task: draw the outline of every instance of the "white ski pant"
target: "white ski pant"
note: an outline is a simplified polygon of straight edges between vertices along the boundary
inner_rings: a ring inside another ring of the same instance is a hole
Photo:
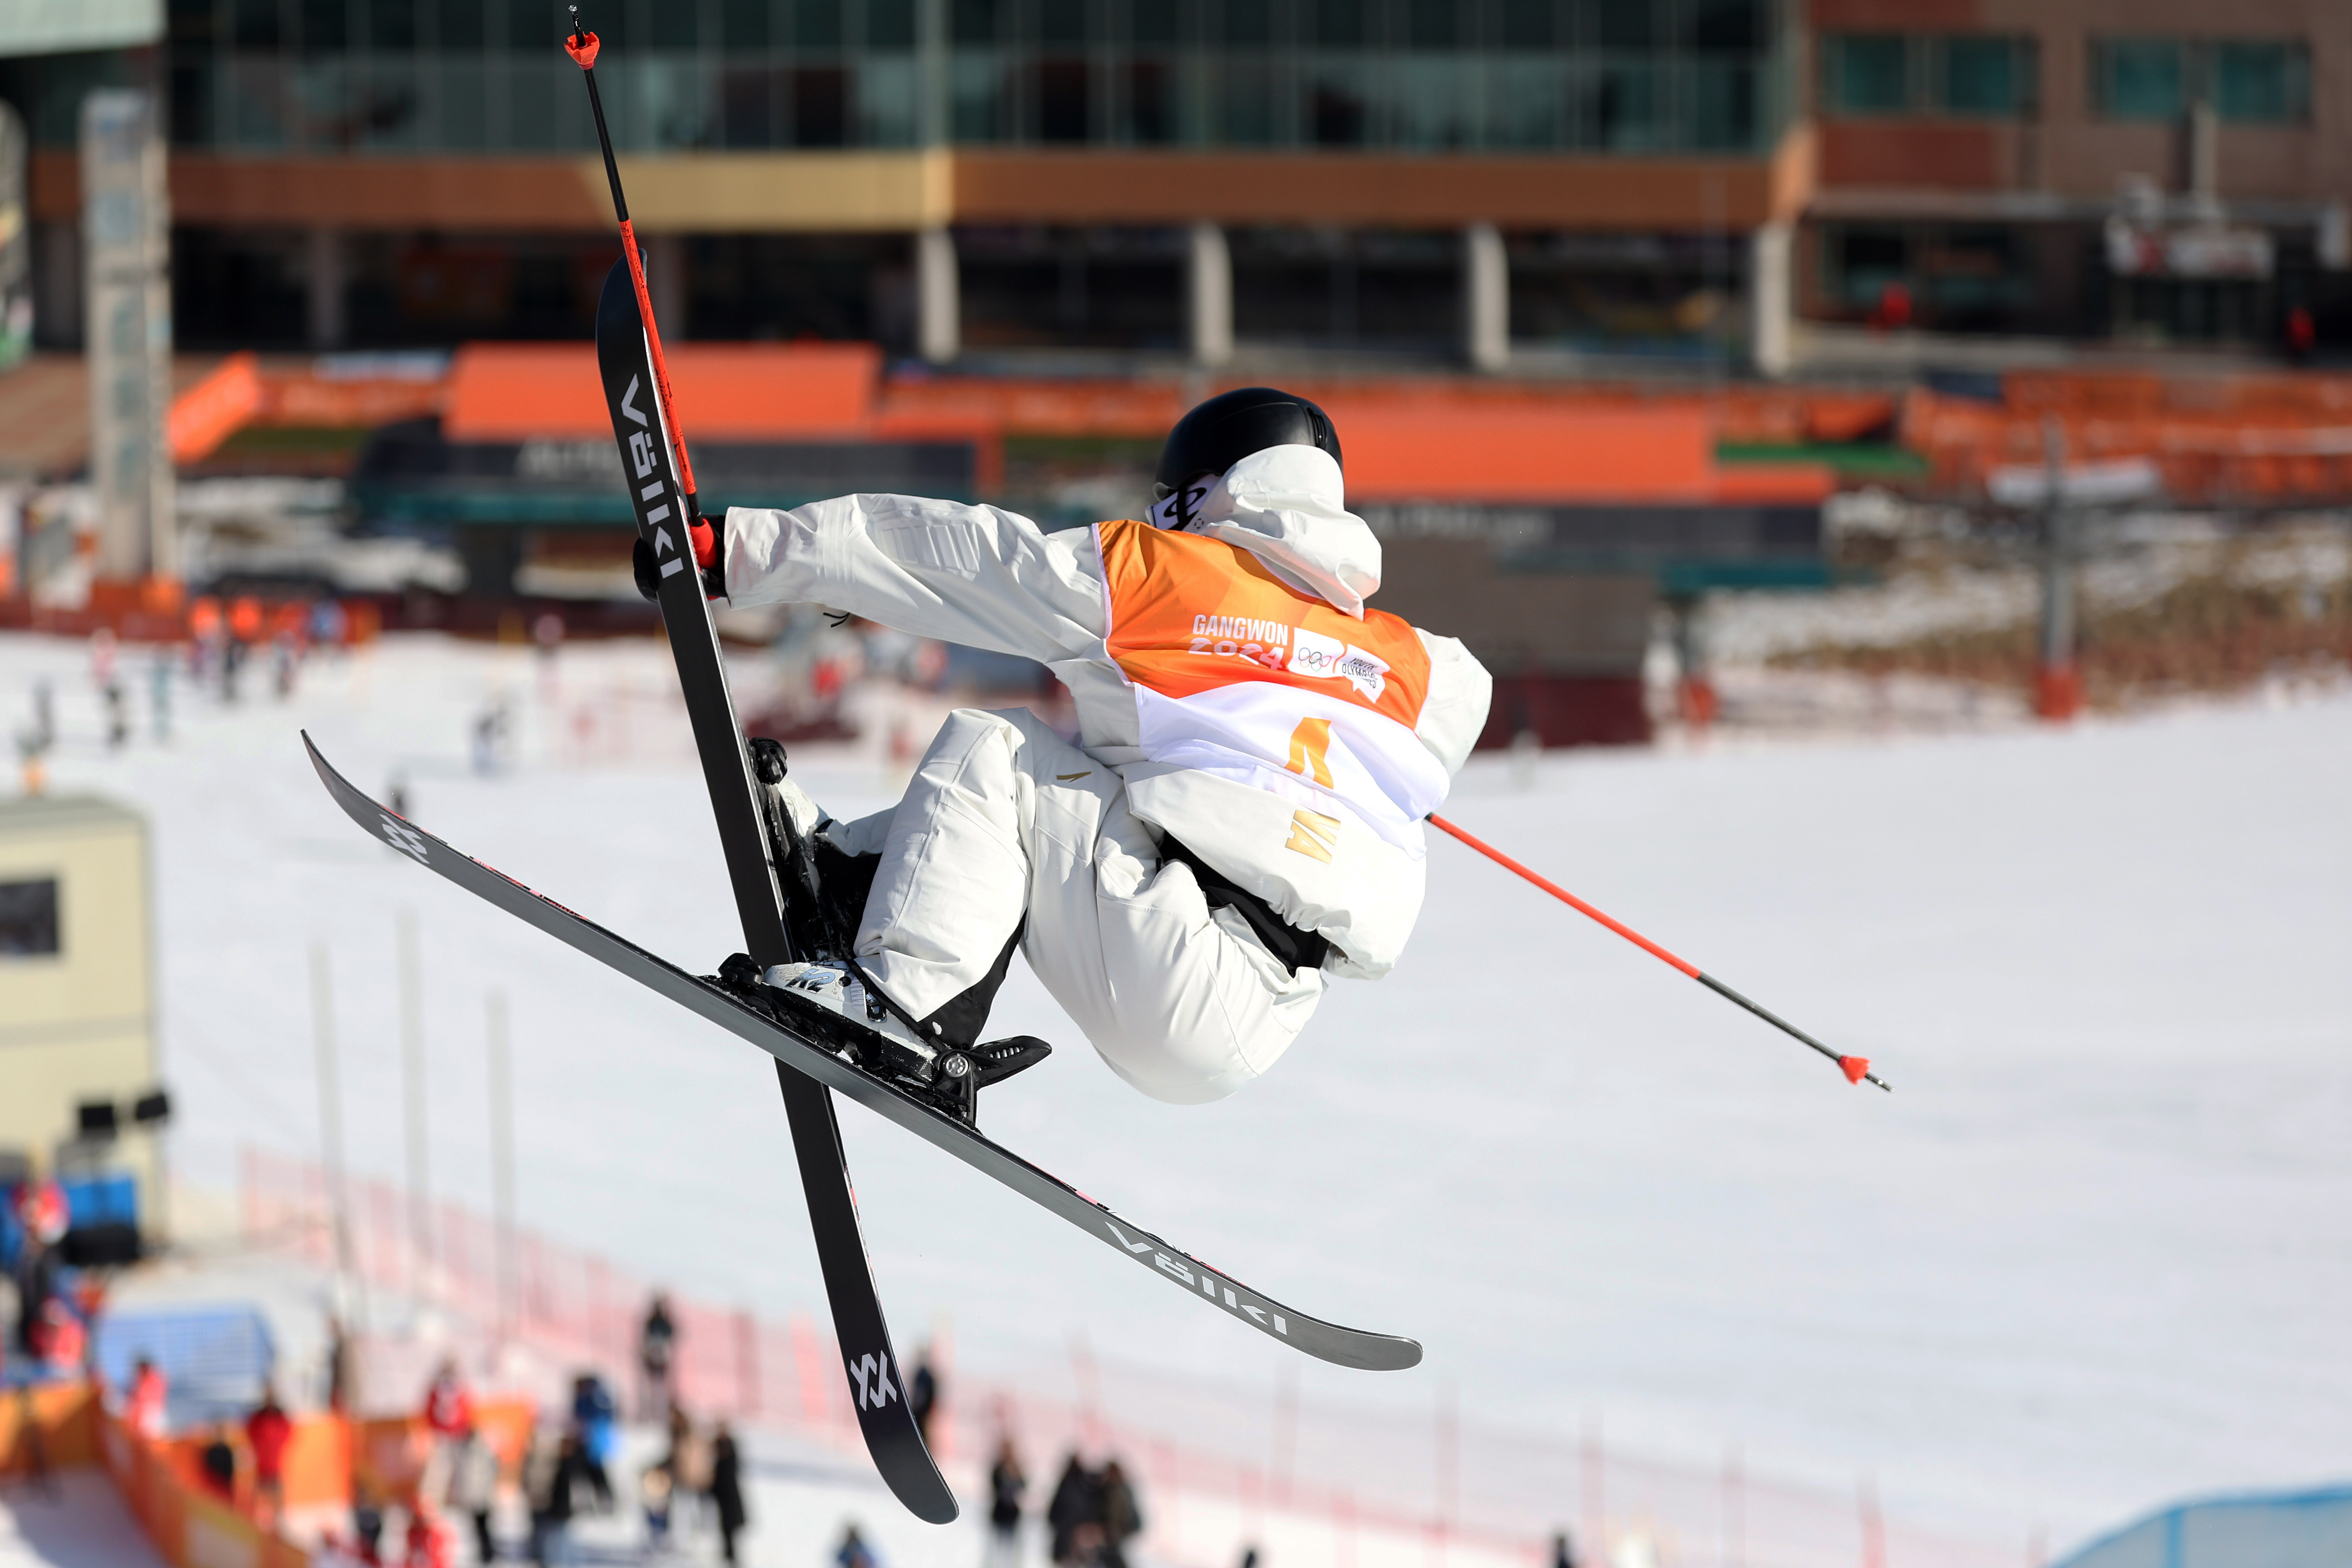
[[[1117,1074],[1155,1100],[1201,1103],[1226,1096],[1271,1067],[1310,1017],[1324,989],[1319,970],[1294,973],[1271,956],[1234,910],[1210,910],[1189,866],[1160,862],[1154,837],[1126,808],[1124,781],[1022,709],[998,712],[960,709],[948,718],[896,808],[830,831],[838,847],[883,855],[856,940],[856,955],[883,989],[917,1017],[925,1017],[983,980],[1018,928],[1028,965]]]

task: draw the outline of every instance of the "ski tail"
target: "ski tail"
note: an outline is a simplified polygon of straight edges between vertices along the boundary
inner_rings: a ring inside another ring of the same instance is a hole
[[[763,967],[800,957],[786,924],[782,885],[702,583],[694,529],[698,522],[689,484],[677,467],[685,449],[671,425],[641,283],[625,258],[608,272],[597,307],[596,342],[600,374],[640,532],[658,564],[657,600],[678,674],[749,954]],[[879,1473],[909,1510],[930,1523],[950,1522],[959,1511],[908,1405],[858,1220],[829,1092],[822,1084],[779,1067],[779,1076],[814,1238],[862,1434]]]

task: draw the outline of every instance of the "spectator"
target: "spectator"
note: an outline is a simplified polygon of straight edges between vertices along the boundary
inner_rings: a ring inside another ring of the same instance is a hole
[[[674,1479],[664,1463],[657,1461],[644,1471],[640,1479],[639,1498],[646,1517],[648,1550],[656,1554],[667,1550],[674,1493]]]
[[[673,1402],[668,1412],[669,1447],[664,1461],[673,1484],[673,1508],[682,1505],[693,1510],[688,1523],[692,1528],[699,1527],[711,1482],[709,1445],[700,1436],[682,1407]]]
[[[1579,1568],[1579,1561],[1570,1533],[1564,1528],[1555,1533],[1552,1543],[1551,1568]]]
[[[1102,1500],[1099,1478],[1086,1468],[1076,1451],[1072,1451],[1049,1502],[1046,1516],[1051,1531],[1051,1560],[1060,1568],[1090,1560],[1102,1542]]]
[[[991,1505],[990,1519],[991,1536],[987,1557],[989,1568],[1017,1568],[1019,1558],[1018,1532],[1021,1517],[1021,1503],[1027,1481],[1010,1435],[1001,1437],[990,1475]]]
[[[17,1346],[27,1354],[37,1355],[35,1342],[43,1310],[53,1293],[58,1259],[54,1249],[69,1226],[69,1210],[62,1187],[34,1164],[8,1194],[9,1205],[21,1237],[14,1264],[18,1300]]]
[[[234,1501],[237,1466],[236,1452],[227,1438],[226,1427],[215,1427],[201,1450],[199,1458],[201,1473],[206,1487],[224,1501]]]
[[[741,1489],[739,1448],[730,1426],[723,1419],[717,1426],[712,1444],[709,1495],[717,1514],[723,1562],[732,1564],[738,1561],[736,1538],[749,1521]]]
[[[583,1473],[581,1439],[574,1430],[559,1435],[541,1433],[533,1444],[524,1475],[524,1485],[531,1517],[530,1552],[532,1563],[545,1568],[551,1552],[560,1552],[575,1506],[574,1487]]]
[[[877,1559],[863,1540],[854,1522],[845,1526],[844,1538],[835,1554],[835,1568],[878,1568]]]
[[[640,1405],[640,1419],[659,1420],[667,1410],[672,1395],[670,1384],[677,1331],[668,1311],[666,1296],[657,1292],[653,1297],[641,1331],[640,1359],[643,1379]]]
[[[450,1495],[452,1507],[468,1517],[473,1527],[478,1562],[486,1565],[495,1561],[497,1551],[491,1526],[499,1477],[499,1454],[477,1426],[463,1441],[451,1480]]]
[[[1107,1568],[1127,1568],[1124,1553],[1126,1543],[1141,1531],[1142,1520],[1138,1500],[1118,1458],[1108,1460],[1100,1477],[1102,1544],[1097,1561]]]
[[[470,1394],[461,1381],[455,1360],[444,1359],[426,1392],[423,1414],[433,1445],[419,1488],[419,1496],[431,1502],[445,1501],[464,1440],[474,1431],[474,1413]]]
[[[284,1511],[283,1477],[285,1458],[293,1433],[292,1422],[277,1400],[274,1385],[266,1385],[262,1403],[246,1418],[246,1436],[252,1458],[255,1484],[255,1510],[257,1519],[267,1528],[275,1528],[282,1521]]]
[[[326,1354],[327,1404],[331,1411],[342,1415],[351,1408],[354,1385],[352,1347],[344,1324],[339,1314],[330,1314],[327,1324],[328,1344]]]
[[[123,1414],[124,1424],[136,1435],[157,1440],[165,1435],[167,1424],[167,1384],[163,1373],[148,1357],[141,1356],[136,1363]]]
[[[930,1435],[929,1423],[939,1397],[941,1383],[932,1367],[932,1348],[927,1343],[919,1349],[914,1373],[908,1385],[908,1406],[919,1431],[928,1444]]]
[[[617,1444],[616,1411],[610,1393],[596,1375],[590,1373],[575,1377],[572,1410],[573,1427],[580,1439],[579,1468],[595,1491],[599,1511],[610,1513],[614,1504],[607,1464]]]
[[[454,1548],[448,1530],[434,1514],[429,1505],[419,1500],[417,1506],[411,1510],[406,1532],[404,1568],[454,1568]]]

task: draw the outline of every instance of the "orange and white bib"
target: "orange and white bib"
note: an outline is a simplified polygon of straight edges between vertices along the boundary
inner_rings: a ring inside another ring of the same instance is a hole
[[[1313,805],[1341,804],[1381,837],[1417,858],[1423,847],[1418,821],[1444,801],[1449,780],[1444,766],[1414,733],[1430,682],[1430,658],[1415,629],[1397,616],[1369,609],[1360,622],[1281,581],[1250,552],[1217,540],[1122,520],[1094,528],[1104,573],[1108,654],[1136,693],[1139,747],[1150,760],[1200,770]]]

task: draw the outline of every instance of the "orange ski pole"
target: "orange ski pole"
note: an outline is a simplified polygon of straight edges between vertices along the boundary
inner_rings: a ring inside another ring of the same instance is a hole
[[[1444,818],[1432,814],[1427,820],[1433,826],[1539,888],[1662,961],[1835,1062],[1851,1083],[1867,1081],[1891,1093],[1891,1086],[1872,1071],[1869,1058],[1842,1054],[1672,952]]]

